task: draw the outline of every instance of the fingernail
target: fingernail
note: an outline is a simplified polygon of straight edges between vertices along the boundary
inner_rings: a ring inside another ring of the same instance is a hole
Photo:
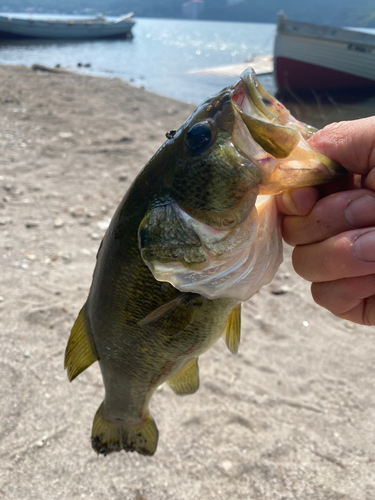
[[[287,211],[288,211],[292,214],[297,215],[299,215],[297,208],[291,195],[291,191],[286,191],[282,193],[282,200],[283,204]]]
[[[315,188],[307,187],[303,187],[287,191],[282,194],[282,199],[285,207],[289,210],[291,214],[304,216],[308,214],[316,202],[318,198],[318,193]]]
[[[344,212],[346,218],[350,224],[354,227],[366,226],[375,222],[375,197],[368,195],[364,195],[352,201],[347,207]]]
[[[367,262],[375,262],[375,230],[366,233],[358,237],[353,244],[353,248],[355,256],[360,260]]]

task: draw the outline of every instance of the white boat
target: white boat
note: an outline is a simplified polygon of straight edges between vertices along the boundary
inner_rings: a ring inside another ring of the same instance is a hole
[[[4,38],[12,37],[54,39],[92,39],[108,37],[131,37],[131,30],[135,23],[132,12],[112,21],[108,21],[104,16],[100,15],[90,19],[45,19],[13,17],[4,15],[0,16],[0,36]]]
[[[341,89],[373,87],[375,91],[375,35],[352,30],[311,24],[289,20],[284,14],[280,13],[277,20],[277,33],[275,38],[274,55],[274,73],[277,86],[280,91],[315,89]]]

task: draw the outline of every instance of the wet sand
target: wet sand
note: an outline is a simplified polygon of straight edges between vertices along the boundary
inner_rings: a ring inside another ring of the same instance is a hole
[[[158,450],[152,459],[122,452],[98,458],[90,446],[91,421],[103,397],[103,385],[97,363],[69,384],[63,369],[63,354],[71,326],[88,293],[98,246],[113,212],[135,176],[164,140],[165,132],[178,127],[194,108],[133,87],[117,79],[105,79],[66,73],[46,73],[25,68],[0,66],[0,263],[1,267],[0,296],[1,346],[0,369],[0,497],[9,500],[29,499],[202,500],[216,499],[225,500],[369,500],[375,497],[375,397],[373,387],[375,356],[374,330],[337,319],[313,303],[307,283],[293,273],[289,247],[275,281],[257,294],[243,306],[242,339],[238,356],[231,355],[221,340],[200,361],[201,389],[194,395],[180,399],[164,385],[154,394],[151,409],[160,431]],[[314,125],[375,114],[374,103],[341,104],[339,103],[291,104],[296,115]]]

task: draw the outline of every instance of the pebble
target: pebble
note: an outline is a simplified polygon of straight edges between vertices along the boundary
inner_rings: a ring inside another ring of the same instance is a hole
[[[81,207],[71,207],[69,210],[70,215],[76,218],[85,216],[84,215],[84,209]]]
[[[39,222],[34,221],[30,221],[25,224],[25,227],[29,229],[31,228],[35,228],[39,226]]]
[[[232,461],[226,460],[221,463],[221,468],[225,470],[224,471],[228,472],[228,471],[232,469],[233,465]]]
[[[10,218],[3,218],[5,219],[0,219],[0,226],[4,226],[8,224],[12,223],[12,219]]]
[[[0,302],[3,302],[5,300],[3,296],[0,296]]]
[[[98,240],[102,238],[102,236],[100,234],[96,233],[91,233],[91,239],[96,240]]]
[[[101,220],[103,221],[98,221],[97,224],[96,224],[99,229],[104,231],[108,229],[110,222],[109,220]]]
[[[270,284],[272,285],[269,285],[269,289],[272,295],[282,295],[288,293],[292,291],[292,289],[290,286],[284,285],[278,286],[274,284]]]
[[[69,132],[61,132],[58,134],[60,138],[64,139],[71,138],[73,135],[73,133]]]
[[[26,259],[30,260],[31,261],[35,261],[37,257],[35,254],[30,254],[26,253],[25,255]]]
[[[31,356],[29,351],[25,351],[23,355],[25,359],[26,358],[30,358],[30,356]]]
[[[64,221],[62,219],[58,218],[56,219],[55,219],[54,223],[54,227],[56,228],[60,228],[64,226]]]

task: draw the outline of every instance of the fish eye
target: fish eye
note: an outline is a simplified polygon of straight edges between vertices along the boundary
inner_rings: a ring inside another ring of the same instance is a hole
[[[185,139],[187,147],[193,152],[197,153],[201,152],[207,148],[211,144],[212,133],[210,125],[208,121],[204,121],[194,125],[187,131]]]

